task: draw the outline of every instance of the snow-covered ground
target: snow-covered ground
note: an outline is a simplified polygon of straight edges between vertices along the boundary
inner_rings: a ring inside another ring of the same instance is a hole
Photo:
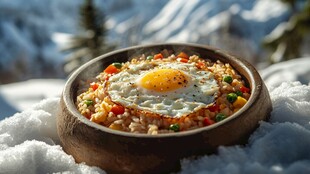
[[[259,127],[251,136],[248,144],[244,146],[219,147],[219,154],[207,155],[197,159],[187,159],[181,160],[182,168],[181,173],[212,173],[216,174],[227,173],[267,173],[276,174],[283,173],[287,174],[304,173],[310,173],[310,154],[309,150],[310,142],[310,65],[310,57],[303,58],[276,64],[260,72],[269,90],[272,101],[273,107],[271,118],[268,122],[261,122]],[[94,166],[88,166],[82,163],[80,164],[75,163],[73,157],[65,153],[59,144],[59,139],[56,130],[56,115],[59,108],[59,97],[65,81],[51,80],[33,80],[25,82],[1,86],[0,92],[7,103],[0,103],[0,110],[3,111],[5,104],[11,104],[22,111],[5,119],[0,122],[0,173],[50,173],[59,172],[82,173],[105,173],[104,169],[100,169]],[[25,104],[26,100],[30,101]],[[31,107],[28,106],[34,103]]]
[[[56,97],[60,97],[62,91],[66,80],[54,79],[33,79],[28,81],[13,83],[9,84],[0,86],[0,120],[6,117],[13,115],[14,113],[22,111],[27,109],[34,104],[44,99],[49,98]]]

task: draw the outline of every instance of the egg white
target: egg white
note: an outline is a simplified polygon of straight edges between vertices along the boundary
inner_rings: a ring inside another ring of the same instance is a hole
[[[128,69],[118,73],[109,78],[108,82],[107,91],[110,96],[112,101],[119,103],[126,107],[150,111],[159,114],[161,114],[172,117],[180,117],[189,114],[207,106],[210,103],[214,102],[215,96],[219,89],[217,82],[214,78],[212,73],[208,71],[200,70],[196,67],[194,63],[168,62],[162,62],[157,64],[153,62],[151,63],[147,61],[138,64],[131,64]],[[144,74],[156,69],[175,69],[181,71],[188,76],[190,80],[186,86],[171,91],[163,92],[158,92],[144,88],[140,85],[140,81]]]

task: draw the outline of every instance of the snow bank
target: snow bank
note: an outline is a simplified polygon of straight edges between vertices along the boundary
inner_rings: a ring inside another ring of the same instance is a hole
[[[56,130],[56,115],[58,108],[59,98],[49,98],[51,99],[44,100],[31,108],[15,115],[0,122],[0,173],[52,173],[56,172],[93,173],[106,173],[97,167],[91,167],[84,164],[76,164],[72,156],[67,155],[57,143],[59,141]]]
[[[261,122],[260,127],[250,136],[249,144],[244,147],[239,146],[225,147],[220,147],[218,155],[205,156],[197,160],[182,160],[182,173],[198,173],[202,172],[215,173],[296,173],[310,173],[310,152],[308,148],[310,145],[310,127],[309,123],[310,119],[310,86],[303,85],[299,82],[284,82],[279,86],[271,90],[270,92],[273,105],[273,111],[269,122]]]
[[[305,58],[300,58],[282,62],[280,63],[275,64],[264,69],[260,71],[260,74],[264,80],[267,85],[271,86],[276,86],[280,85],[283,81],[299,81],[304,84],[308,84],[310,81],[310,57],[303,57]]]
[[[34,79],[30,80],[21,82],[8,84],[4,85],[0,85],[0,120],[6,117],[11,116],[17,112],[25,110],[35,104],[40,102],[42,100],[48,98],[56,97],[60,97],[62,91],[66,82],[65,79]]]
[[[299,82],[285,82],[278,86],[270,88],[270,93],[273,105],[273,111],[269,122],[261,122],[260,126],[253,134],[250,138],[249,143],[245,146],[219,147],[219,154],[204,156],[195,160],[185,159],[181,161],[182,167],[181,173],[289,173],[310,173],[310,151],[308,150],[310,146],[310,86],[304,85]],[[56,130],[56,121],[55,119],[58,108],[59,98],[49,98],[24,111],[13,116],[5,119],[0,122],[0,171],[7,173],[45,173],[60,172],[89,173],[105,173],[101,169],[83,164],[76,164],[71,156],[66,154],[58,144],[59,141]]]

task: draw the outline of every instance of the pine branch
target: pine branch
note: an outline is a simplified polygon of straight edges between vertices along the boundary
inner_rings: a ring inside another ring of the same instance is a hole
[[[292,59],[297,58],[301,56],[300,49],[304,40],[304,36],[310,33],[310,4],[308,1],[305,5],[303,10],[299,12],[295,12],[288,22],[280,24],[272,33],[266,36],[263,42],[263,45],[273,51],[272,55],[270,57],[270,62],[275,63],[280,61]],[[281,0],[284,2],[289,4],[293,8],[297,7],[295,6],[296,0]]]
[[[67,46],[62,48],[62,52],[68,52],[70,53],[68,57],[65,62],[65,72],[69,73],[76,68],[82,64],[83,64],[91,59],[114,49],[117,46],[107,44],[105,39],[107,31],[104,25],[105,17],[104,13],[94,6],[93,0],[85,0],[83,4],[80,8],[80,24],[81,28],[84,32],[80,34],[73,37],[70,42]]]

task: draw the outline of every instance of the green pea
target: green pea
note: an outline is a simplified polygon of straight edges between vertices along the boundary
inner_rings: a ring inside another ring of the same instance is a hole
[[[241,91],[237,91],[234,93],[238,96],[243,96],[243,93]]]
[[[169,129],[174,131],[175,132],[179,132],[180,131],[180,127],[179,124],[175,123],[176,124],[171,124],[169,127]]]
[[[116,67],[118,69],[120,69],[122,66],[122,64],[118,62],[113,63],[111,64]]]
[[[93,105],[93,101],[91,100],[86,100],[84,103],[88,106]]]
[[[149,56],[145,59],[147,60],[151,60],[155,57],[152,56]]]
[[[227,98],[227,100],[231,103],[233,103],[237,98],[238,97],[237,94],[233,93],[229,93],[226,98]]]
[[[216,122],[218,122],[224,120],[226,118],[225,114],[221,113],[218,113],[215,118]]]
[[[223,78],[223,82],[224,81],[230,84],[231,82],[232,84],[233,78],[230,76],[226,76]]]

